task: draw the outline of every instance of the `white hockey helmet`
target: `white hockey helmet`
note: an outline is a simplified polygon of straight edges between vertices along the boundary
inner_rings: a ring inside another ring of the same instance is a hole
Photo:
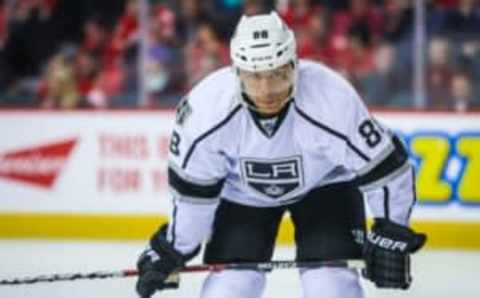
[[[273,70],[290,62],[296,62],[296,43],[293,31],[286,25],[275,11],[268,14],[249,16],[242,16],[237,26],[233,37],[230,43],[230,53],[233,65],[237,69],[254,72]]]

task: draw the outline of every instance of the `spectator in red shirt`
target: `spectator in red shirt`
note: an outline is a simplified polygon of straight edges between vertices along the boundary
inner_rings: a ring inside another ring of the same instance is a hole
[[[120,60],[116,60],[118,61],[109,65],[104,65],[95,79],[93,86],[90,90],[87,95],[87,101],[89,105],[95,108],[106,108],[114,105],[114,98],[119,95],[123,89],[125,77],[125,72],[121,65]]]
[[[101,58],[105,49],[107,41],[108,36],[107,29],[98,18],[90,18],[84,23],[83,27],[83,31],[84,37],[81,46],[81,50],[89,53],[93,55],[97,58]]]
[[[95,81],[99,71],[99,67],[98,62],[90,53],[83,51],[77,52],[74,62],[74,69],[73,69],[77,85],[77,89],[81,97],[85,98],[90,92],[93,89]]]
[[[330,32],[330,12],[327,10],[320,7],[317,7],[312,13],[309,19],[308,27],[304,30],[297,31],[297,38],[298,54],[300,58],[307,58],[319,61],[328,65],[333,66],[335,59],[336,51],[333,45],[333,41]]]
[[[0,51],[1,51],[6,41],[8,32],[8,11],[6,6],[3,0],[0,0]]]
[[[311,4],[309,0],[291,0],[285,10],[280,11],[281,16],[290,27],[297,32],[298,30],[302,31],[308,28],[314,9]]]
[[[129,0],[126,5],[125,13],[120,18],[114,30],[112,38],[107,44],[104,54],[104,62],[105,67],[111,67],[115,68],[115,64],[118,64],[126,50],[136,44],[138,40],[138,0]]]
[[[368,0],[350,0],[349,10],[339,11],[334,14],[332,33],[336,35],[346,35],[350,29],[354,24],[363,23],[367,25],[374,41],[383,35],[384,23],[384,16],[382,10],[377,7]]]
[[[138,25],[138,0],[128,0],[125,11],[124,15],[120,18],[117,24],[115,34],[119,35],[119,38],[123,40],[127,40],[132,37],[133,34],[137,31]]]

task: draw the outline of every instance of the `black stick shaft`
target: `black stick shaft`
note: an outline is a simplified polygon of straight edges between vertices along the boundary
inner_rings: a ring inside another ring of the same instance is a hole
[[[279,269],[311,268],[322,267],[344,267],[360,269],[364,268],[365,264],[362,260],[342,260],[338,261],[299,262],[293,261],[273,261],[261,263],[238,263],[216,264],[206,264],[187,266],[181,269],[180,272],[187,273],[215,271],[230,270],[256,270],[267,271]],[[53,275],[41,275],[33,277],[18,278],[4,279],[0,280],[0,286],[5,285],[16,285],[31,284],[45,282],[70,281],[85,279],[96,279],[119,278],[138,276],[138,271],[133,269],[113,271],[99,271],[87,273],[51,274]]]

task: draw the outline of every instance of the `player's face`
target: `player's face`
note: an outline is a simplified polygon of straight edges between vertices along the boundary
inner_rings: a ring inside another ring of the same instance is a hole
[[[293,85],[294,73],[293,66],[289,63],[274,70],[259,72],[252,72],[241,70],[239,72],[239,76],[243,86],[243,90],[253,102],[260,113],[270,115],[278,113],[289,99],[291,89]]]

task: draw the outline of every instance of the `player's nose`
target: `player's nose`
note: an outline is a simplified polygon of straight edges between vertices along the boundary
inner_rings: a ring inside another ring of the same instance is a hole
[[[267,77],[260,77],[262,78],[258,78],[258,82],[257,82],[260,87],[261,91],[266,92],[272,90],[273,90],[274,86],[274,82],[271,78]]]

